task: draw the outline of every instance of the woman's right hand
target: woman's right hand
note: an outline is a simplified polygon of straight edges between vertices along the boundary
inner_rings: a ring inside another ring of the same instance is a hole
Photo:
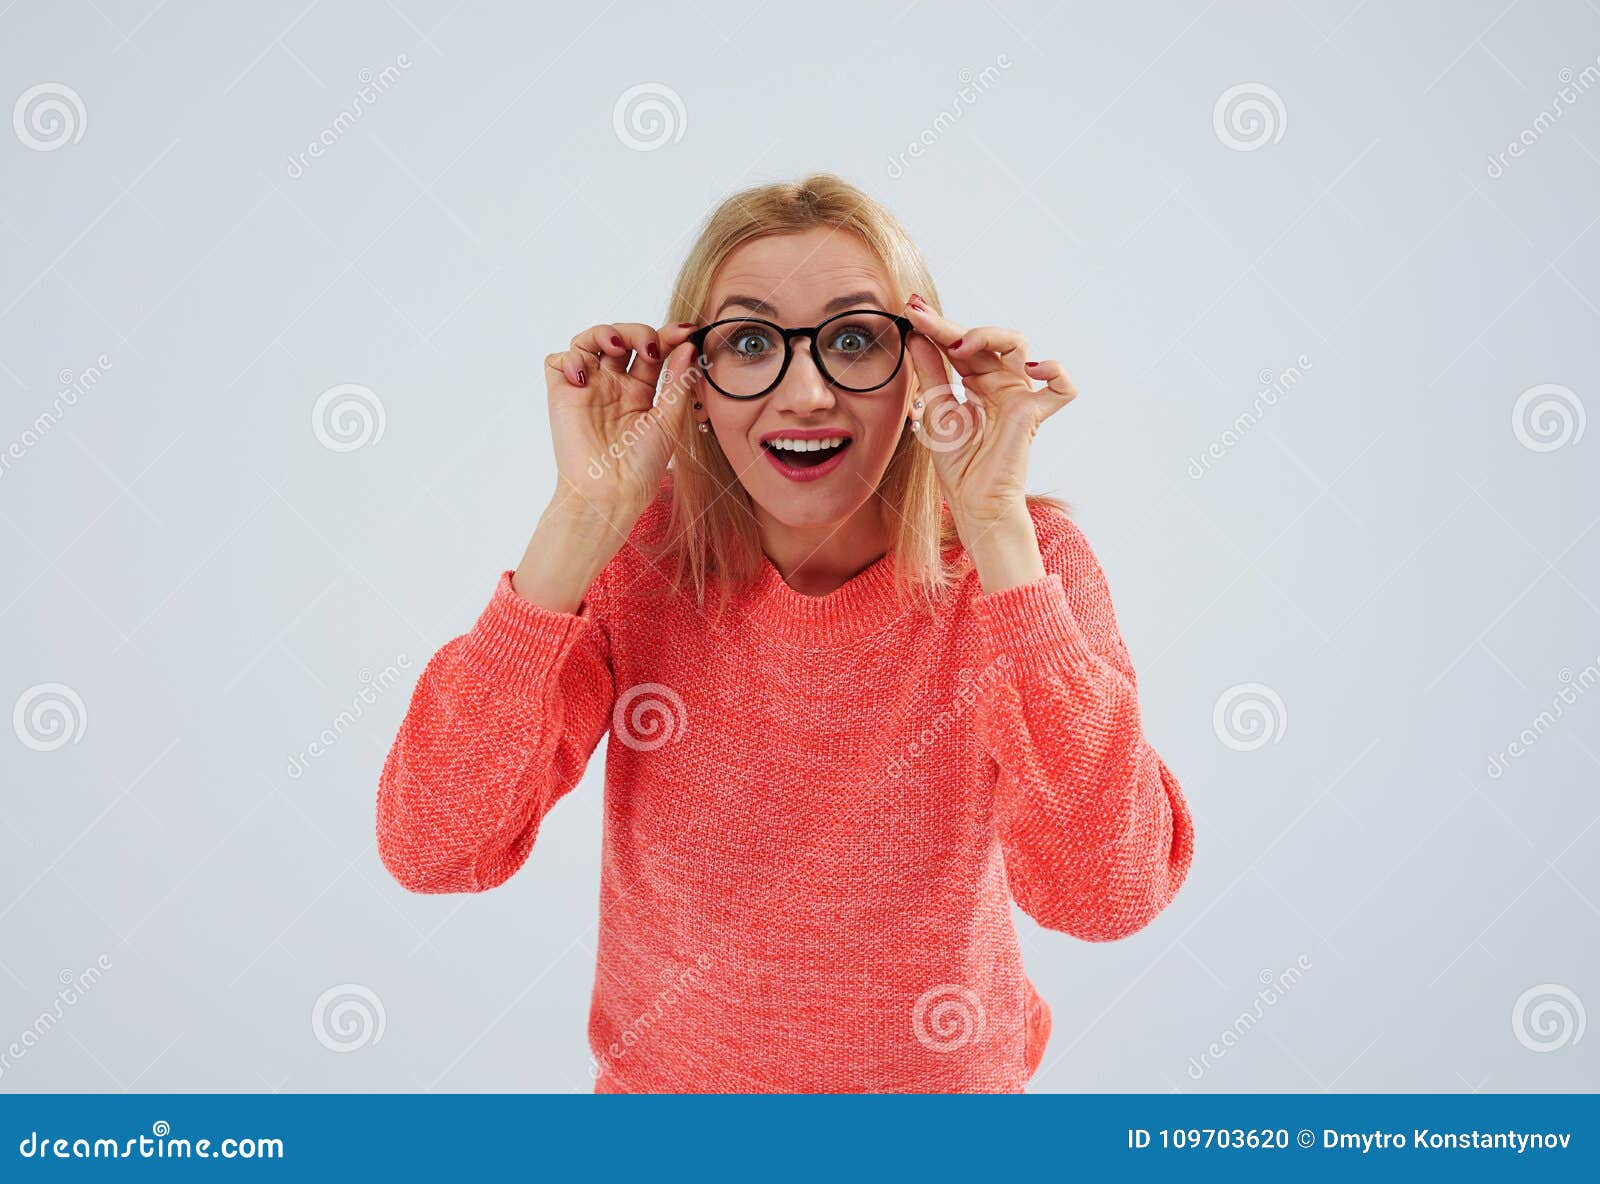
[[[686,340],[695,326],[680,324],[657,330],[643,324],[596,325],[574,337],[570,348],[544,358],[558,486],[513,577],[513,587],[525,599],[557,612],[576,612],[590,584],[625,542],[635,522],[656,494],[700,387],[693,346]]]
[[[686,341],[693,325],[676,325],[657,330],[642,323],[594,325],[573,337],[570,348],[544,359],[556,467],[563,484],[557,496],[578,499],[624,537],[657,491],[698,389],[692,346]]]

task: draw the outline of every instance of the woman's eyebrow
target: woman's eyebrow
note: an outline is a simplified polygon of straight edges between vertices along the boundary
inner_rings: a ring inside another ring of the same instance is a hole
[[[717,319],[730,305],[739,304],[757,312],[773,318],[777,317],[777,309],[769,303],[752,297],[739,295],[728,296],[721,304],[712,318]]]
[[[823,307],[822,312],[825,317],[833,312],[862,307],[882,308],[884,302],[872,291],[859,291],[832,298]],[[731,305],[741,305],[770,318],[776,319],[778,311],[771,303],[752,297],[732,294],[724,300],[712,318],[717,319]]]
[[[868,291],[861,291],[837,297],[827,302],[823,309],[824,315],[837,311],[861,307],[881,308],[883,304],[875,293]]]

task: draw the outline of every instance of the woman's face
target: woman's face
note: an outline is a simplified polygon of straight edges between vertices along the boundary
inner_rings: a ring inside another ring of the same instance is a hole
[[[877,488],[902,433],[914,384],[914,369],[906,358],[893,378],[879,389],[857,394],[831,385],[814,364],[808,338],[795,338],[793,358],[780,384],[761,398],[742,400],[726,397],[702,379],[699,392],[719,444],[756,506],[771,520],[796,528],[828,527],[841,523],[863,506]],[[800,232],[770,235],[744,243],[726,258],[711,285],[705,323],[741,316],[756,317],[784,327],[814,326],[845,310],[876,309],[899,315],[905,294],[895,291],[881,262],[862,239],[847,231],[821,228]],[[830,340],[819,343],[826,357],[840,357],[862,345],[845,322],[836,322],[825,334]],[[799,451],[781,441],[842,438],[842,446],[826,451]],[[782,350],[782,341],[768,341],[757,335],[734,343],[740,351]]]

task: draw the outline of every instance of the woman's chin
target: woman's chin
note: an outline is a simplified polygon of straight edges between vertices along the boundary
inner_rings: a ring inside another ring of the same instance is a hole
[[[847,520],[866,503],[865,488],[859,481],[853,481],[850,489],[826,488],[832,482],[794,483],[785,481],[781,487],[774,489],[766,482],[761,483],[762,488],[746,488],[752,499],[769,520],[791,529],[808,531],[832,528]]]
[[[850,518],[864,503],[843,504],[833,499],[818,495],[808,496],[801,494],[788,501],[774,504],[760,504],[769,518],[787,528],[799,531],[831,530]]]

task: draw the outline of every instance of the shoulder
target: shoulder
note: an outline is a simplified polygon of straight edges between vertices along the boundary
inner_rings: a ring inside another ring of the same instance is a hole
[[[1041,504],[1029,503],[1047,576],[1060,580],[1067,605],[1084,636],[1094,651],[1107,658],[1132,681],[1134,677],[1131,659],[1120,632],[1107,578],[1101,563],[1085,534],[1070,516],[1070,507],[1051,499]]]
[[[1030,494],[1028,506],[1041,554],[1046,560],[1048,570],[1050,557],[1090,551],[1088,541],[1071,516],[1071,507],[1056,498]]]
[[[1027,513],[1034,524],[1034,537],[1038,542],[1038,554],[1045,564],[1045,574],[1058,574],[1067,592],[1087,586],[1096,591],[1105,581],[1089,540],[1072,519],[1072,507],[1061,499],[1039,494],[1028,494]],[[982,594],[982,584],[961,540],[957,539],[943,553],[957,583],[959,600],[969,600]]]
[[[1059,584],[1070,602],[1082,603],[1104,595],[1103,577],[1087,539],[1072,517],[1072,506],[1056,498],[1030,494],[1026,501],[1039,552],[1047,577]],[[939,610],[962,617],[990,603],[976,568],[962,540],[955,536],[944,548],[943,558],[950,581],[946,586],[948,595],[938,597]]]
[[[1070,515],[1070,507],[1054,499],[1041,499],[1039,504],[1030,503],[1041,555],[1047,575],[1058,576],[1069,605],[1088,630],[1104,626],[1108,633],[1115,633],[1115,617],[1109,584],[1103,567],[1088,538]],[[1109,645],[1110,637],[1095,639]]]
[[[1054,499],[1040,499],[1029,503],[1041,555],[1047,572],[1058,574],[1069,596],[1077,594],[1094,599],[1109,596],[1104,570],[1088,538],[1071,516],[1070,507]]]
[[[1120,666],[1127,667],[1126,653],[1117,627],[1109,586],[1101,564],[1083,530],[1073,520],[1071,507],[1055,498],[1030,496],[1028,506],[1048,582],[1059,582],[1068,609],[1097,653],[1114,655]],[[976,573],[969,569],[963,581],[969,606],[974,598],[984,597]],[[1008,598],[1023,594],[1014,590],[996,594]]]
[[[1056,498],[1040,495],[1029,495],[1027,505],[1042,560],[1048,573],[1059,573],[1067,587],[1087,577],[1101,579],[1098,561],[1088,539],[1072,517],[1072,506]],[[977,588],[977,577],[966,558],[963,549],[958,542],[950,555],[961,565],[963,579]]]

